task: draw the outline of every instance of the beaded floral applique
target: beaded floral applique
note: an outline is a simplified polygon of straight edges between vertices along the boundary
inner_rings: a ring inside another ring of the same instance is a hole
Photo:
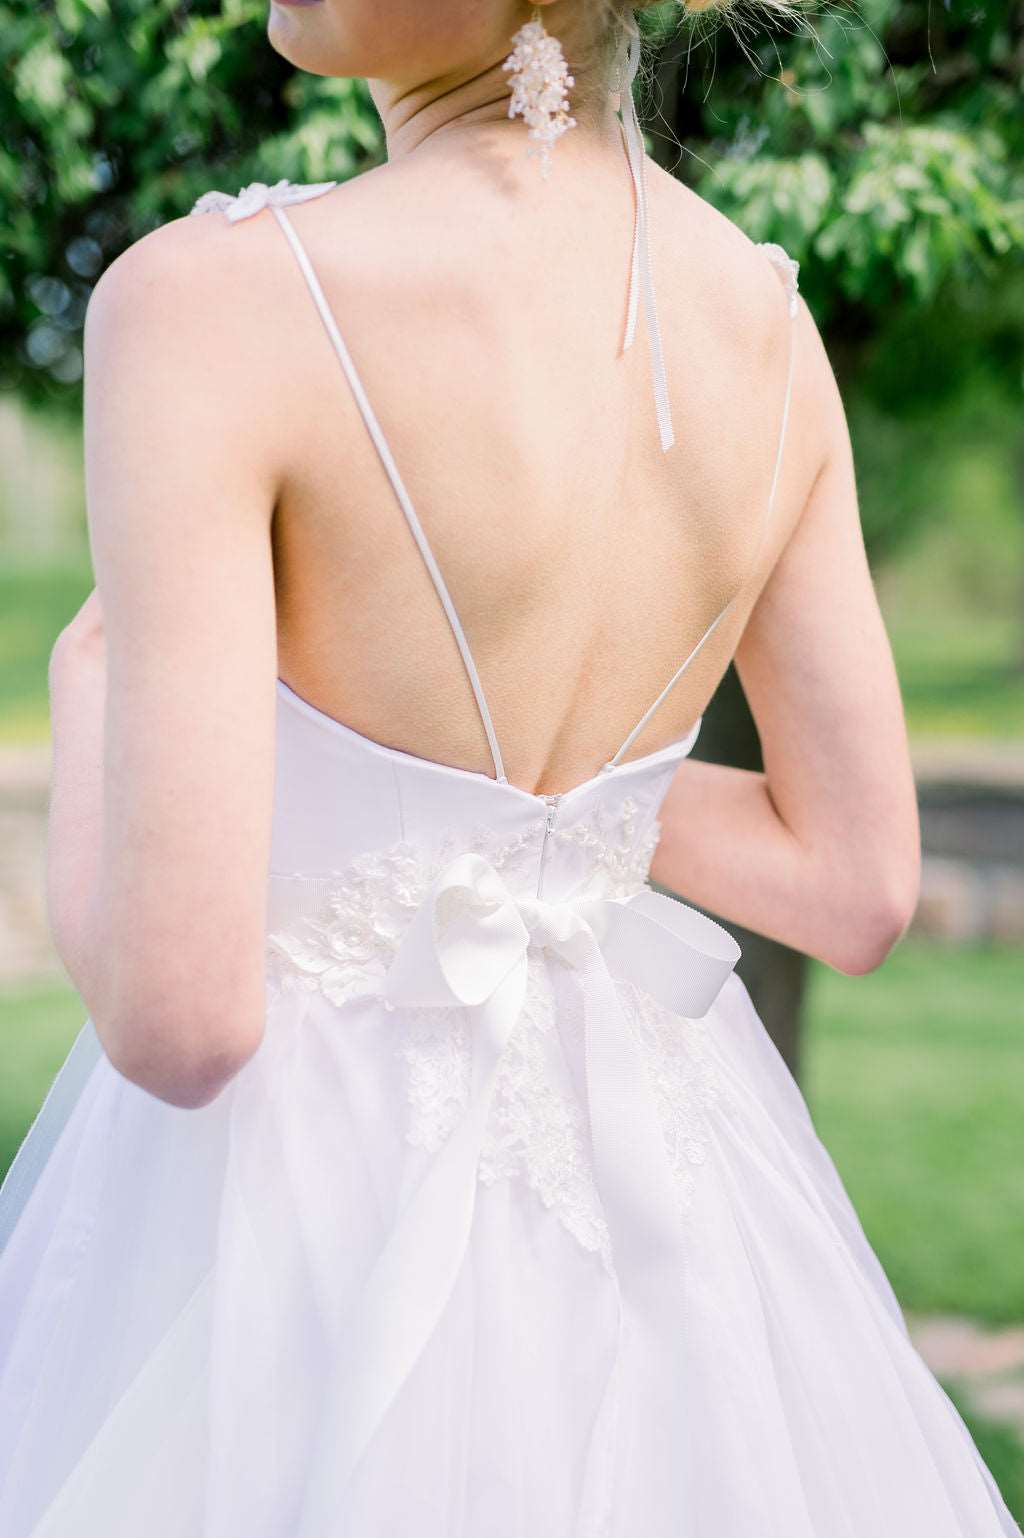
[[[378,992],[385,973],[397,950],[398,942],[434,877],[457,854],[469,848],[483,855],[510,880],[535,868],[541,834],[531,825],[509,839],[499,838],[490,830],[450,832],[442,838],[432,855],[404,839],[381,851],[371,851],[357,856],[343,869],[320,879],[326,887],[319,914],[294,920],[268,936],[268,964],[271,975],[284,985],[319,991],[333,1004],[342,1005],[350,998]],[[293,882],[299,890],[313,879],[299,873],[271,875],[271,886],[283,894]]]
[[[583,856],[586,873],[577,891],[578,895],[625,898],[640,890],[646,883],[652,859],[661,835],[661,827],[657,818],[645,813],[643,805],[632,795],[615,804],[598,803],[587,817],[553,829],[550,837],[555,846],[578,851]]]
[[[790,256],[781,245],[770,242],[760,242],[759,247],[765,254],[776,268],[781,278],[789,300],[789,312],[792,317],[798,312],[798,286],[799,262]]]
[[[201,195],[190,210],[192,215],[213,212],[223,212],[231,223],[253,215],[268,206],[284,206],[302,202],[321,195],[339,184],[334,180],[317,184],[301,184],[282,179],[271,185],[255,182],[241,189],[236,196],[212,189]]]

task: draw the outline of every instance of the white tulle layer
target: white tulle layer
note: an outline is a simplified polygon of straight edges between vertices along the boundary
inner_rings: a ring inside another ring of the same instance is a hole
[[[613,1340],[615,1302],[607,1271],[525,1181],[508,1177],[480,1187],[469,1254],[444,1317],[321,1538],[328,1538],[830,1538],[1018,1538],[1018,1532],[956,1411],[910,1344],[896,1303],[793,1082],[734,975],[708,1017],[708,1038],[722,1092],[706,1109],[708,1139],[688,1210],[691,1263],[679,1280],[678,1337],[627,1359],[620,1415],[604,1451],[607,1506],[581,1510],[583,1473]],[[407,1104],[400,1060],[379,1047],[396,1018],[369,999],[334,1007],[318,994],[273,996],[266,1039],[258,1055],[212,1106],[186,1113],[152,1099],[99,1060],[0,1260],[0,1533],[13,1538],[296,1538],[320,1407],[347,1304],[386,1237],[402,1195],[432,1155],[405,1139]]]

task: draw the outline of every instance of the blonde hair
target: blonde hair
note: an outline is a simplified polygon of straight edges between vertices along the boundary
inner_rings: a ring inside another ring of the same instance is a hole
[[[779,12],[793,10],[793,0],[672,0],[682,13],[703,14],[743,9],[764,9]],[[664,8],[667,0],[601,0],[609,19],[622,21],[625,17],[628,25],[631,13],[654,8]]]
[[[637,18],[640,13],[648,10],[675,11],[680,26],[686,26],[688,19],[705,37],[719,20],[739,35],[749,23],[752,13],[767,12],[791,18],[799,15],[802,0],[670,0],[599,0],[580,0],[581,7],[590,14],[589,38],[575,43],[573,58],[576,85],[573,95],[573,110],[582,120],[598,110],[627,41],[643,35]],[[649,78],[653,60],[645,55],[641,57],[640,78]]]

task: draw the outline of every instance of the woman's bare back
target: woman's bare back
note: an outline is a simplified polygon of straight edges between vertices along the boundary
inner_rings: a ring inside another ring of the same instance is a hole
[[[783,285],[762,252],[706,204],[648,162],[651,248],[677,442],[666,454],[659,447],[642,324],[634,347],[622,353],[633,220],[633,193],[626,158],[590,146],[544,185],[534,171],[434,148],[375,171],[289,212],[315,267],[469,635],[512,783],[546,792],[580,781],[613,752],[726,602],[738,595],[726,619],[629,752],[641,754],[682,735],[703,710],[732,654],[747,614],[794,523],[824,451],[819,434],[806,434],[796,393],[774,508],[767,514],[785,390],[791,324]],[[274,272],[277,422],[276,449],[286,466],[273,524],[280,672],[296,693],[370,737],[459,767],[489,769],[487,742],[449,627],[329,342],[275,221],[266,217],[244,259],[266,262]]]

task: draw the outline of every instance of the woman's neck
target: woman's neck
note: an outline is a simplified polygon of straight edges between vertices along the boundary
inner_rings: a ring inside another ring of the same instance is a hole
[[[431,142],[434,146],[458,136],[475,149],[477,141],[491,152],[507,144],[510,154],[519,148],[528,131],[520,118],[509,120],[510,80],[499,59],[460,81],[444,77],[413,86],[382,80],[369,80],[370,93],[383,123],[388,161],[393,161]],[[594,147],[619,148],[621,142],[617,115],[618,95],[609,90],[595,90],[591,85],[589,102],[582,106],[570,98],[577,127],[559,143],[559,153],[571,139],[577,152],[591,153]]]

